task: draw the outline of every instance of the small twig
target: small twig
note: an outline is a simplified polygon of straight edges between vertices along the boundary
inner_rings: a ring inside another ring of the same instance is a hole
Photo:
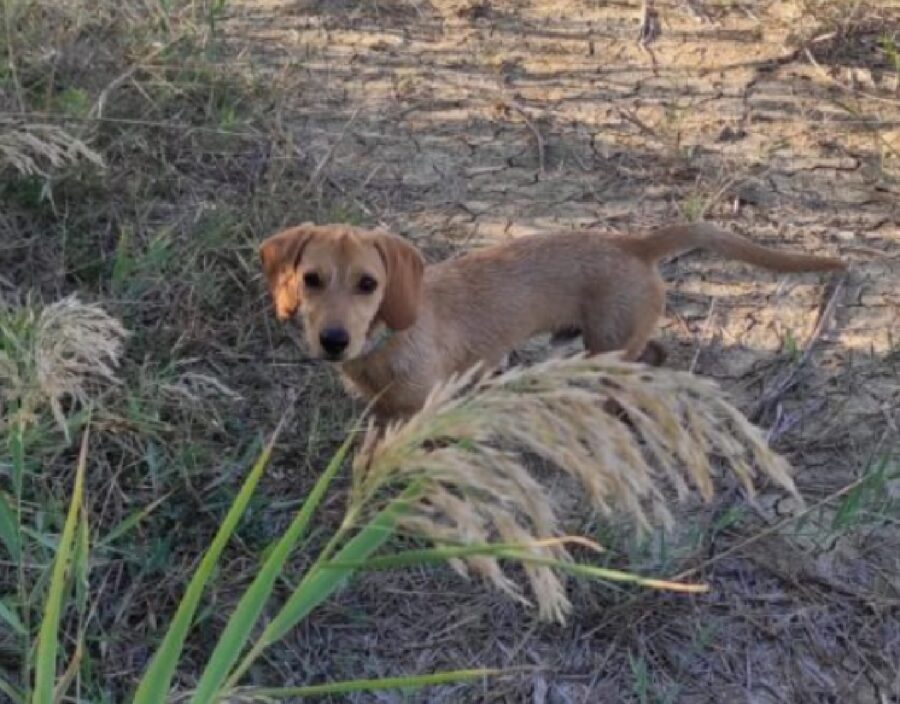
[[[16,98],[20,111],[25,112],[27,107],[21,83],[19,79],[13,41],[10,18],[11,6],[10,0],[4,0],[4,19],[7,49],[7,58],[11,81],[13,85]]]
[[[727,191],[740,181],[742,180],[743,176],[739,175],[727,179],[721,187],[711,196],[706,200],[697,217],[698,220],[703,220],[706,216],[711,208],[716,204]]]
[[[713,23],[713,18],[703,5],[703,3],[697,0],[685,0],[684,4],[694,19],[701,23]]]
[[[645,134],[655,139],[659,139],[659,134],[654,130],[641,120],[629,110],[617,109],[619,116],[638,127]]]
[[[848,493],[864,482],[868,478],[864,475],[799,512],[773,524],[743,541],[708,559],[699,565],[688,569],[672,577],[671,581],[681,581],[740,551],[763,538],[778,532],[787,525],[808,515],[815,510],[820,508]]]
[[[829,82],[854,95],[895,106],[900,106],[900,100],[888,98],[856,89],[836,79],[828,73],[822,65],[818,63],[807,45],[803,51],[809,61],[820,73]]]
[[[825,405],[825,399],[818,399],[799,412],[786,414],[784,412],[783,406],[779,403],[776,408],[776,417],[766,434],[766,440],[769,444],[773,444],[782,436],[806,418],[815,413],[819,412]]]
[[[257,139],[261,137],[260,132],[241,132],[172,121],[134,119],[126,118],[62,116],[58,113],[38,111],[0,111],[0,116],[14,118],[38,118],[51,121],[70,123],[100,122],[113,125],[134,126],[170,130],[181,130],[193,132],[251,139]]]
[[[653,74],[658,75],[658,62],[654,53],[650,46],[654,42],[661,36],[662,32],[658,12],[654,6],[654,0],[643,0],[641,11],[641,17],[639,27],[638,42],[639,47],[648,54],[651,60]]]
[[[681,581],[758,541],[763,538],[778,532],[790,523],[801,520],[816,510],[822,508],[830,503],[854,490],[868,479],[869,475],[865,472],[860,477],[812,504],[804,507],[797,513],[790,515],[705,561],[699,565],[688,569],[671,578],[672,581]],[[882,452],[885,442],[889,437],[890,430],[886,430],[872,448],[861,467],[870,467],[877,456]]]
[[[707,317],[703,329],[698,337],[695,351],[689,368],[689,372],[693,373],[698,362],[703,346],[703,340],[706,338],[710,328],[716,303],[716,298],[711,298]]]
[[[367,215],[373,217],[377,214],[359,198],[345,189],[337,180],[327,175],[323,180],[330,184],[334,188],[347,198],[351,200]],[[366,185],[365,182],[358,190],[362,190]]]
[[[763,393],[749,416],[754,421],[758,420],[764,411],[780,398],[793,384],[797,375],[809,359],[816,343],[834,314],[839,296],[848,275],[844,274],[835,282],[833,290],[825,305],[821,306],[816,324],[803,346],[803,350],[798,360],[781,378],[777,380],[769,390]]]
[[[333,156],[336,150],[343,140],[352,123],[354,122],[361,108],[357,108],[344,125],[336,140],[332,144],[326,153],[316,166],[312,173],[306,186],[301,193],[301,196],[305,195],[317,185],[320,175]]]
[[[88,119],[102,119],[104,108],[110,94],[113,90],[126,81],[135,73],[138,68],[139,64],[134,64],[125,71],[111,81],[101,92],[88,114]]]
[[[655,0],[643,0],[641,10],[641,15],[639,27],[638,42],[644,49],[648,49],[649,45],[658,39],[661,35],[661,27],[658,12],[655,7]]]
[[[95,103],[88,114],[88,119],[102,119],[103,110],[111,92],[126,81],[130,79],[138,69],[157,56],[171,46],[171,42],[157,47],[151,51],[139,61],[133,64],[115,78],[102,90]]]
[[[230,356],[230,360],[238,361],[261,362],[275,366],[301,366],[323,364],[326,360],[310,357],[302,357],[294,359],[273,356],[263,357],[256,355],[235,354]]]
[[[545,152],[544,141],[539,130],[531,120],[525,109],[513,100],[506,100],[505,102],[523,117],[525,123],[535,137],[538,154],[539,166],[539,172],[542,177],[545,173]]]

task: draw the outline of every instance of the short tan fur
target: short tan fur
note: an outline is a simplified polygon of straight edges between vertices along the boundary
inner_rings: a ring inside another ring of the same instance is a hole
[[[663,257],[698,248],[778,272],[828,271],[846,268],[839,259],[798,254],[761,246],[707,223],[663,227],[643,236],[611,236],[584,231],[532,236],[480,249],[428,267],[415,247],[402,238],[383,232],[342,225],[305,224],[267,238],[259,252],[277,316],[284,321],[300,311],[311,353],[338,363],[348,386],[375,404],[376,413],[384,419],[412,414],[420,408],[433,385],[482,361],[488,369],[498,366],[506,354],[532,336],[546,332],[564,336],[580,332],[587,350],[592,353],[622,350],[626,359],[659,363],[663,354],[651,338],[664,309],[665,289],[656,264]],[[384,338],[385,327],[394,333]]]

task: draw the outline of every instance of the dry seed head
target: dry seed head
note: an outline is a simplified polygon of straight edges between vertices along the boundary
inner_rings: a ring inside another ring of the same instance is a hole
[[[419,500],[401,521],[401,528],[426,536],[440,544],[515,543],[536,559],[570,559],[562,543],[547,543],[545,539],[559,536],[559,505],[525,460],[525,454],[536,455],[577,481],[590,506],[606,515],[624,514],[641,530],[660,523],[672,526],[670,490],[681,500],[694,488],[708,501],[713,491],[711,455],[719,456],[752,495],[755,468],[796,496],[787,463],[768,448],[760,431],[747,421],[714,384],[685,372],[652,369],[623,362],[617,354],[559,359],[489,377],[474,369],[434,389],[423,408],[407,421],[389,426],[380,437],[372,425],[354,462],[352,501],[355,516],[366,504],[377,503],[387,486],[416,479],[424,486]],[[561,574],[551,567],[527,562],[523,565],[541,618],[562,622],[570,608]],[[521,591],[491,556],[468,560],[467,566],[503,590],[521,601]],[[626,412],[631,425],[607,410],[606,402],[613,401]]]
[[[234,400],[240,400],[241,396],[214,376],[197,372],[186,371],[182,373],[172,382],[161,385],[161,390],[165,395],[197,405],[201,405],[209,399],[225,397]]]
[[[0,167],[8,166],[13,168],[23,175],[46,175],[48,169],[58,169],[86,160],[98,167],[103,167],[102,157],[82,141],[55,125],[27,123],[6,119],[0,119]]]
[[[127,332],[119,322],[98,306],[80,303],[73,295],[47,306],[38,313],[27,304],[22,310],[9,309],[5,315],[20,315],[23,322],[13,330],[11,325],[2,330],[8,351],[0,354],[0,385],[4,397],[15,403],[21,421],[26,421],[47,404],[59,425],[66,432],[65,416],[61,402],[67,396],[81,403],[94,400],[102,386],[119,383],[115,371],[121,357]],[[1,409],[3,421],[8,422],[7,409]]]

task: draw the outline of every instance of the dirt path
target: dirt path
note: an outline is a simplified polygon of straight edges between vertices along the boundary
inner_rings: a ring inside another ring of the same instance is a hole
[[[703,215],[765,242],[845,256],[854,266],[847,280],[827,282],[816,276],[783,279],[696,254],[666,265],[672,285],[671,310],[663,335],[674,352],[673,364],[718,378],[734,391],[800,469],[800,480],[813,502],[853,480],[900,425],[900,184],[900,62],[883,47],[884,36],[900,36],[900,6],[884,2],[877,20],[810,13],[812,2],[711,2],[709,14],[689,11],[700,3],[659,4],[664,36],[648,52],[637,44],[638,2],[429,2],[425,0],[244,0],[233,4],[224,27],[236,51],[258,71],[289,86],[290,99],[275,108],[295,158],[308,165],[313,180],[297,186],[301,196],[345,203],[340,212],[321,206],[319,220],[350,219],[381,223],[412,238],[435,257],[482,242],[558,228],[632,229]],[[591,619],[563,633],[547,629],[522,640],[528,627],[514,606],[450,627],[431,605],[423,617],[412,604],[366,647],[385,674],[418,665],[539,664],[555,674],[535,675],[509,686],[510,701],[598,701],[597,694],[630,690],[635,662],[647,662],[654,675],[651,701],[720,701],[731,687],[748,701],[832,701],[897,701],[900,684],[886,673],[900,658],[896,583],[887,620],[873,621],[880,579],[899,574],[896,534],[881,539],[863,561],[857,542],[823,547],[790,535],[763,540],[709,574],[726,604],[678,604],[660,599],[641,616],[626,604],[608,612],[596,604]],[[699,646],[694,620],[716,624],[718,646]],[[395,640],[421,642],[415,654],[389,650]],[[614,625],[616,618],[643,622],[629,634]],[[852,631],[859,646],[848,650],[837,636]],[[445,645],[422,634],[446,632]],[[344,633],[346,647],[361,647]]]

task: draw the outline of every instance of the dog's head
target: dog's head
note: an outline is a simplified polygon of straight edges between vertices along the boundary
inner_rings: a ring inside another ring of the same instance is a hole
[[[316,225],[306,223],[271,236],[262,243],[259,250],[263,269],[278,320],[287,320],[298,312],[303,319],[306,337],[312,354],[333,361],[348,361],[363,353],[369,336],[380,322],[395,332],[407,329],[415,322],[420,304],[424,262],[417,249],[401,238],[387,233],[340,225]]]

